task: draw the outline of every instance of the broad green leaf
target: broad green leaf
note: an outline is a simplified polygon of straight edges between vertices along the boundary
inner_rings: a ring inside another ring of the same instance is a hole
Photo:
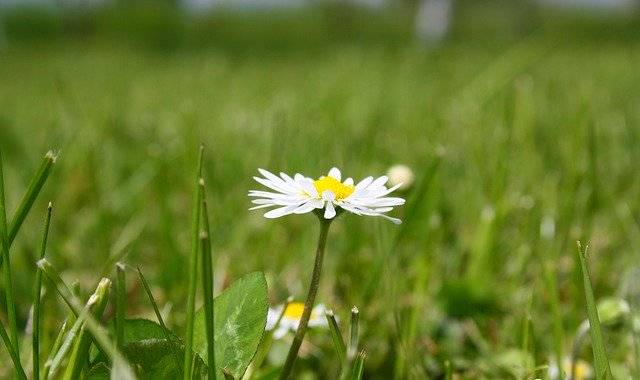
[[[265,329],[268,308],[267,297],[267,284],[263,273],[255,272],[244,276],[235,282],[214,300],[216,370],[219,378],[223,378],[222,368],[235,378],[241,378],[255,354]],[[194,349],[207,364],[207,346],[204,315],[202,307],[196,314],[194,329]]]
[[[148,339],[158,339],[165,340],[165,337],[162,326],[153,321],[144,319],[126,319],[124,327],[124,343],[126,344]],[[170,333],[172,337],[177,339],[173,333]]]
[[[179,378],[181,368],[176,365],[176,360],[171,356],[176,352],[181,356],[184,352],[184,348],[182,343],[175,334],[169,331],[171,341],[167,341],[162,326],[153,321],[142,319],[125,319],[124,328],[124,343],[122,351],[127,360],[139,369],[138,374],[141,379],[170,379]],[[104,367],[106,359],[102,354],[93,363],[92,372],[101,373],[100,368]],[[112,371],[117,370],[112,367]]]

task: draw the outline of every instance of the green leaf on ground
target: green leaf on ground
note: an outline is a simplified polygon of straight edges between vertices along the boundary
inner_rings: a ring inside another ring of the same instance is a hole
[[[224,378],[222,369],[236,378],[241,378],[256,352],[264,332],[268,308],[267,295],[267,284],[263,273],[255,272],[244,276],[235,282],[218,296],[214,300],[215,336],[215,350],[218,378]],[[194,327],[194,349],[207,364],[207,346],[204,313],[202,308],[197,311]]]

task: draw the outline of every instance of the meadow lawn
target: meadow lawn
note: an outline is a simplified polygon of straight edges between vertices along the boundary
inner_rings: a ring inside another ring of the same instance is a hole
[[[431,51],[410,43],[328,43],[308,49],[227,49],[214,46],[164,50],[144,49],[116,39],[78,39],[9,44],[0,55],[0,146],[3,150],[8,211],[13,211],[46,150],[59,152],[53,171],[11,250],[20,327],[28,320],[38,247],[47,203],[52,200],[54,209],[47,257],[70,283],[77,278],[86,296],[102,275],[112,275],[117,260],[143,269],[170,327],[180,334],[184,329],[192,192],[198,143],[205,143],[204,169],[211,220],[217,293],[245,273],[262,270],[267,276],[270,304],[275,307],[291,295],[303,302],[311,272],[318,222],[309,214],[269,220],[249,208],[248,190],[261,188],[252,178],[259,168],[318,177],[337,165],[345,176],[381,175],[395,163],[411,166],[417,181],[403,194],[409,202],[392,214],[405,220],[400,227],[380,219],[343,215],[332,224],[318,301],[333,309],[344,324],[353,305],[360,309],[361,345],[367,352],[365,379],[441,377],[447,359],[463,378],[521,378],[544,377],[550,360],[569,355],[578,326],[587,316],[575,240],[590,242],[589,260],[596,299],[624,297],[634,316],[640,303],[640,39],[632,35],[564,33],[535,29],[528,33],[479,35],[468,32]],[[628,314],[624,323],[604,327],[605,341],[615,378],[629,377],[640,366]],[[311,329],[296,370],[329,379],[339,367],[328,329]],[[45,295],[43,348],[49,347],[65,312],[51,288]],[[153,317],[153,310],[132,273],[127,301],[127,316]],[[275,343],[267,365],[281,365],[291,336]],[[0,375],[9,377],[11,364],[5,350],[0,353]],[[579,356],[591,363],[591,346],[586,342]],[[3,297],[0,318],[6,321]]]

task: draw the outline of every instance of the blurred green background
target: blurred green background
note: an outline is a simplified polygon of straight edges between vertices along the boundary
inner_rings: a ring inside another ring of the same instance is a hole
[[[425,41],[414,34],[419,3],[396,2],[379,9],[339,3],[297,7],[249,9],[224,8],[195,13],[167,2],[139,2],[92,7],[2,7],[0,26],[0,144],[4,154],[9,210],[13,210],[42,156],[49,148],[59,152],[58,162],[12,252],[21,324],[26,324],[42,219],[48,200],[55,206],[48,256],[70,282],[77,278],[87,292],[101,275],[112,273],[111,261],[120,258],[144,270],[172,327],[183,332],[192,184],[198,143],[206,144],[205,165],[216,259],[217,291],[244,273],[257,270],[267,273],[271,303],[276,306],[291,294],[302,301],[311,271],[318,222],[308,215],[266,221],[259,212],[249,212],[248,190],[261,187],[251,179],[259,168],[318,177],[334,165],[353,178],[384,174],[391,165],[404,164],[413,169],[417,181],[404,194],[410,202],[393,214],[406,220],[400,227],[375,219],[344,215],[332,227],[319,299],[346,322],[352,305],[361,308],[362,344],[367,350],[366,378],[441,378],[448,359],[460,378],[545,378],[551,358],[569,354],[577,327],[586,317],[575,240],[590,241],[592,274],[596,298],[619,297],[629,302],[633,316],[640,301],[640,197],[640,19],[637,11],[571,11],[524,1],[458,1],[453,4],[450,30],[442,39]],[[328,330],[312,330],[297,368],[301,377],[332,378],[339,367]],[[636,342],[628,323],[604,331],[616,378],[631,378],[640,364],[633,353]],[[132,277],[128,315],[148,316],[152,311]],[[54,330],[63,314],[53,293],[48,294],[47,324]],[[274,347],[269,365],[279,366],[289,344],[285,339]],[[591,351],[587,344],[579,356],[590,363]],[[5,350],[0,355],[0,367],[10,367]]]

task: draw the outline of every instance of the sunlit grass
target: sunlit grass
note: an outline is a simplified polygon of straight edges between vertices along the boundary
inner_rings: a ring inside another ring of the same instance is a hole
[[[107,318],[145,316],[181,334],[202,299],[195,290],[202,282],[196,276],[200,223],[188,220],[190,212],[200,209],[200,201],[189,195],[202,175],[206,177],[212,251],[216,253],[211,293],[217,294],[246,272],[265,271],[272,305],[292,295],[301,300],[311,270],[316,221],[302,216],[270,223],[250,212],[246,193],[256,168],[319,174],[335,164],[361,177],[402,162],[413,169],[417,182],[406,192],[407,206],[397,214],[406,222],[398,228],[346,215],[336,221],[327,247],[326,272],[317,298],[335,312],[343,340],[332,329],[312,331],[296,367],[301,372],[338,373],[346,361],[363,360],[365,375],[376,378],[442,376],[505,378],[533,372],[542,377],[549,362],[562,362],[570,353],[579,324],[587,318],[581,267],[575,259],[575,240],[591,241],[590,272],[595,301],[611,294],[625,298],[637,313],[637,246],[640,242],[637,163],[640,156],[639,44],[636,40],[558,41],[553,35],[535,34],[514,43],[483,44],[475,40],[450,41],[434,52],[413,47],[329,46],[324,52],[288,52],[270,55],[232,54],[217,49],[161,54],[114,46],[60,44],[39,48],[18,46],[7,51],[0,62],[0,146],[3,150],[8,239],[18,328],[13,329],[3,301],[0,316],[9,342],[27,326],[42,233],[40,214],[50,199],[57,207],[45,255],[67,281],[79,279],[83,301],[101,276],[111,274],[116,260],[142,267],[150,282],[116,289],[117,300],[126,297],[126,309],[106,310]],[[75,347],[58,333],[69,311],[58,301],[53,287],[42,286],[41,358],[65,347],[52,375],[59,375]],[[621,330],[601,329],[613,375],[625,376],[637,365],[630,344],[611,342],[630,332],[628,326]],[[256,375],[281,365],[288,343],[274,340]],[[360,308],[358,347],[347,351],[351,305]],[[207,158],[197,179],[193,172],[200,140],[207,146]],[[3,350],[0,376],[13,376],[12,360]],[[61,152],[53,171],[53,156],[40,157],[50,146]],[[590,342],[579,356],[593,364]],[[21,347],[21,357],[26,370],[28,353]],[[75,319],[69,318],[65,329],[73,329]],[[72,290],[63,294],[72,306]]]

